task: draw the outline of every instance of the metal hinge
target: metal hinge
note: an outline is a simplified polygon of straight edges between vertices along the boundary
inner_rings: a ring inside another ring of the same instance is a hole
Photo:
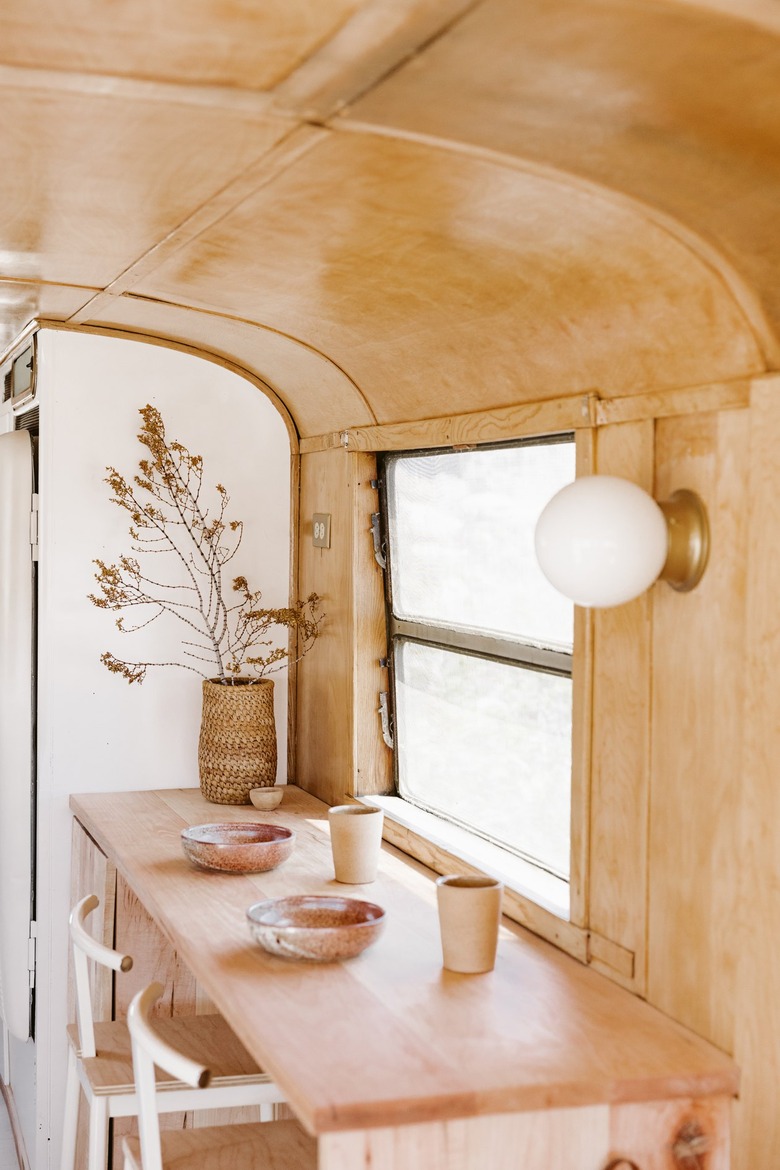
[[[383,739],[385,743],[390,749],[394,749],[394,741],[392,725],[392,718],[390,708],[388,691],[379,693],[379,706],[378,710],[380,715]]]
[[[29,985],[31,989],[35,987],[37,952],[37,922],[31,920],[30,925],[30,933],[28,939],[28,961]]]
[[[379,566],[384,570],[386,567],[386,558],[382,540],[381,527],[381,520],[380,513],[376,512],[371,515],[371,530],[373,539],[374,553],[375,558]]]
[[[31,557],[33,561],[39,560],[39,494],[33,493],[31,498],[30,529]]]

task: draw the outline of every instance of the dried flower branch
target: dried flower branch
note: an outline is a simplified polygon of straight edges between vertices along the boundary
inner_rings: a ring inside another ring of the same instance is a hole
[[[279,669],[289,657],[294,635],[298,661],[312,646],[320,631],[319,597],[313,593],[288,608],[261,608],[261,590],[252,591],[244,575],[233,578],[231,590],[241,598],[233,603],[223,588],[222,571],[239,549],[243,535],[243,521],[226,519],[230,498],[223,484],[216,484],[217,502],[213,512],[203,504],[203,459],[176,441],[168,441],[160,412],[149,404],[139,411],[144,422],[138,438],[150,456],[139,461],[140,474],[127,481],[113,466],[106,469],[113,502],[130,514],[132,555],[120,557],[118,563],[109,565],[96,558],[99,593],[88,596],[96,607],[114,611],[139,609],[138,620],[129,626],[121,616],[115,623],[121,634],[139,631],[165,615],[182,625],[182,654],[193,662],[129,662],[106,651],[100,658],[109,671],[122,675],[129,683],[142,682],[150,666],[178,666],[229,683],[248,668],[255,679]],[[138,557],[168,555],[159,572],[150,575]],[[270,634],[280,627],[288,629],[288,647],[279,646]],[[174,580],[165,579],[165,568],[175,567]],[[212,664],[208,671],[192,663]]]

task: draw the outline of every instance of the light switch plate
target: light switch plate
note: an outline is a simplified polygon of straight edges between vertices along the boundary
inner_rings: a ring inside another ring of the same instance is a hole
[[[320,548],[330,548],[331,544],[330,534],[331,532],[331,514],[315,513],[312,518],[313,545]]]

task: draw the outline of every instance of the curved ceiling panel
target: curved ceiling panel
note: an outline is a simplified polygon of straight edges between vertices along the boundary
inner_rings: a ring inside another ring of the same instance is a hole
[[[261,379],[274,391],[293,417],[300,434],[315,435],[329,431],[337,425],[350,426],[370,425],[376,421],[359,390],[342,371],[323,355],[280,333],[215,315],[125,296],[113,299],[91,320],[101,326],[174,341],[227,360]]]
[[[328,356],[360,387],[380,423],[414,419],[572,393],[595,387],[609,394],[714,380],[762,368],[761,358],[748,326],[718,275],[677,239],[618,200],[565,181],[414,143],[352,133],[330,136],[138,282],[132,292],[153,299],[205,309],[290,333]],[[293,410],[306,434],[305,410],[297,400]],[[332,429],[348,421],[333,411]]]
[[[93,294],[95,290],[59,285],[50,285],[22,280],[0,280],[0,350],[12,343],[32,320],[38,318],[50,318],[64,321],[78,311]]]
[[[750,24],[688,4],[601,0],[484,0],[418,57],[387,78],[352,106],[348,117],[395,130],[464,142],[520,158],[540,161],[631,195],[674,217],[713,243],[759,292],[773,326],[780,327],[780,234],[777,230],[777,210],[780,205],[780,38]],[[744,5],[746,12],[769,5]]]
[[[3,157],[14,162],[0,168],[0,276],[102,288],[167,234],[290,131],[290,125],[251,114],[142,99],[0,88],[0,118]]]
[[[233,0],[115,0],[110,5],[101,0],[4,0],[0,14],[0,61],[42,68],[73,70],[120,76],[267,89],[277,83],[339,29],[346,19],[371,0]]]

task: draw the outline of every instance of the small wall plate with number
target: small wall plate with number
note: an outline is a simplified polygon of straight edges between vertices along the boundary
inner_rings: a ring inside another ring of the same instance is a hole
[[[314,513],[312,519],[313,547],[330,548],[331,544],[330,536],[331,528],[331,514]]]

